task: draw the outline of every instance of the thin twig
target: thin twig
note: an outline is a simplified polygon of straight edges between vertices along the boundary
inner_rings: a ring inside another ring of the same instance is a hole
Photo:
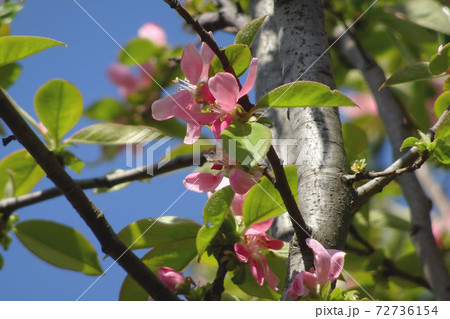
[[[23,145],[45,172],[50,180],[58,187],[80,216],[86,223],[99,241],[105,254],[112,256],[127,273],[155,300],[180,300],[123,242],[122,242],[114,231],[102,212],[93,204],[82,190],[67,173],[61,166],[55,156],[42,142],[28,125],[15,108],[11,99],[3,89],[0,89],[0,116],[16,137],[19,142]]]

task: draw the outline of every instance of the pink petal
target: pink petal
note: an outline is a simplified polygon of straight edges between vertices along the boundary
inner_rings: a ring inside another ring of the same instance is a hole
[[[183,182],[186,187],[190,190],[197,192],[206,192],[210,191],[215,190],[222,180],[224,172],[220,172],[216,175],[208,173],[194,173],[190,174],[185,178]]]
[[[292,300],[296,300],[301,296],[308,293],[309,289],[304,286],[304,276],[305,272],[301,272],[296,275],[289,288],[285,295],[289,296]]]
[[[145,63],[140,66],[139,72],[139,76],[137,86],[140,88],[146,87],[150,87],[151,85],[151,76],[153,73],[153,65],[149,63]]]
[[[201,134],[202,126],[200,125],[192,124],[188,122],[187,125],[187,130],[186,135],[184,139],[184,143],[190,145],[196,142],[199,138]]]
[[[188,43],[184,49],[181,60],[181,70],[186,76],[190,83],[195,85],[198,84],[202,70],[203,64],[202,59],[196,48],[192,43]]]
[[[232,74],[224,72],[220,72],[213,77],[209,79],[208,84],[209,88],[211,92],[215,98],[220,104],[223,111],[230,113],[235,109],[235,106],[238,100],[239,92],[239,87],[236,78]]]
[[[303,277],[303,285],[311,289],[316,289],[317,283],[317,278],[315,273],[308,272],[304,272]]]
[[[251,61],[249,68],[249,72],[246,81],[244,85],[241,89],[239,93],[239,98],[240,98],[250,92],[254,85],[256,79],[257,71],[258,59],[254,57]]]
[[[248,192],[252,186],[256,184],[256,182],[253,175],[236,168],[232,168],[234,169],[231,169],[229,177],[230,181],[230,185],[233,191],[236,193],[240,194],[244,194]]]
[[[309,237],[306,241],[307,245],[311,248],[314,254],[314,261],[315,271],[317,278],[318,284],[326,284],[329,280],[329,273],[331,262],[331,258],[329,254],[325,248],[317,241]]]
[[[265,257],[263,255],[259,260],[262,266],[264,275],[264,278],[268,284],[274,291],[278,291],[277,285],[278,286],[280,280],[279,279],[273,271],[269,267]]]
[[[265,232],[269,229],[273,222],[274,218],[271,218],[266,220],[252,225],[245,233],[245,235],[265,235]]]
[[[337,279],[339,276],[343,268],[344,262],[344,258],[346,254],[345,252],[338,250],[332,249],[328,249],[330,250],[327,250],[331,257],[331,263],[329,273],[329,281],[333,281]]]
[[[165,32],[160,26],[155,23],[145,23],[138,31],[138,36],[141,38],[147,39],[151,41],[155,44],[161,46],[165,45],[167,41],[167,37]]]
[[[204,82],[204,84],[200,86],[200,89],[201,95],[205,103],[212,104],[215,102],[215,98],[212,94],[209,89],[208,83],[206,82]]]
[[[262,286],[264,283],[264,274],[259,264],[255,259],[251,258],[250,259],[250,270],[253,276],[259,285]]]
[[[186,109],[192,99],[192,94],[186,90],[182,90],[164,98],[156,100],[152,105],[152,114],[153,118],[159,121],[165,120],[173,117],[179,113]]]
[[[211,129],[214,135],[217,140],[220,140],[220,135],[224,129],[225,130],[230,124],[231,126],[231,114],[227,114],[225,118],[222,120],[223,119],[218,119],[211,125]]]
[[[248,192],[244,194],[235,194],[231,204],[231,208],[235,216],[242,216],[243,214],[243,205]]]
[[[113,83],[117,85],[125,88],[129,90],[133,90],[136,88],[137,82],[135,76],[134,76],[129,68],[121,64],[114,64],[110,66],[109,66],[107,70],[107,74],[109,78]]]
[[[213,51],[211,49],[206,43],[202,43],[201,48],[201,52],[200,52],[203,63],[201,78],[203,80],[209,79],[208,78],[208,74],[211,62],[215,55]]]
[[[168,267],[159,267],[158,270],[158,277],[173,291],[177,290],[176,289],[176,285],[183,282],[184,280],[184,276],[182,272],[176,271]]]
[[[236,254],[236,256],[241,262],[246,263],[247,263],[248,259],[250,256],[250,254],[248,250],[241,244],[237,242],[238,243],[235,243],[234,247]]]
[[[276,239],[271,236],[266,234],[265,236],[265,240],[267,245],[267,248],[274,250],[278,250],[283,248],[284,244],[284,242],[280,240]]]

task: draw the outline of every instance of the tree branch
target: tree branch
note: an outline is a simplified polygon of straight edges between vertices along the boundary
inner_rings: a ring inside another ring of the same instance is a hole
[[[361,71],[377,103],[379,114],[384,124],[393,149],[394,158],[400,158],[389,168],[392,170],[399,169],[412,164],[419,156],[416,148],[412,148],[402,156],[399,150],[403,142],[411,133],[404,121],[405,117],[395,95],[388,86],[379,91],[380,86],[386,81],[384,72],[376,62],[361,46],[356,39],[350,32],[345,32],[338,43],[341,51],[354,66]],[[434,239],[431,228],[430,212],[431,208],[431,202],[426,196],[414,173],[397,177],[411,211],[411,221],[412,225],[411,238],[417,254],[421,261],[425,276],[438,300],[450,300],[450,278]],[[369,194],[379,191],[395,177],[390,176],[377,178],[360,187],[358,191],[358,199],[354,208],[359,206],[362,198],[369,199]],[[343,28],[337,32],[342,35]]]
[[[187,155],[183,156],[180,156],[172,160],[160,168],[159,163],[143,166],[125,171],[87,179],[75,180],[73,181],[82,189],[89,189],[101,187],[110,188],[119,184],[153,177],[180,169],[192,166],[193,164],[193,158],[197,158],[196,155]],[[11,198],[7,198],[0,200],[0,211],[9,214],[20,208],[34,204],[63,195],[60,189],[57,187],[31,193],[16,197]],[[199,156],[200,160],[200,166],[207,160],[203,156]],[[151,174],[146,172],[154,172]]]
[[[153,299],[158,300],[180,300],[117,236],[103,214],[88,198],[82,190],[71,178],[61,166],[55,156],[47,148],[30,128],[14,107],[11,99],[3,89],[0,89],[0,116],[15,135],[17,139],[27,150],[46,173],[48,178],[58,187],[67,199],[93,232],[101,244],[104,253],[113,257],[128,274],[146,290]]]

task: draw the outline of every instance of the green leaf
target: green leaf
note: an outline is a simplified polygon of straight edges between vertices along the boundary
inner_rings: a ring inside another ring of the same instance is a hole
[[[268,15],[255,19],[251,21],[242,28],[237,34],[234,43],[237,44],[244,44],[250,47],[259,29],[267,16]]]
[[[138,38],[132,40],[126,45],[124,49],[120,51],[119,58],[120,62],[126,65],[131,65],[142,64],[147,62],[154,56],[157,51],[157,47],[153,43],[147,39]]]
[[[127,114],[126,110],[122,103],[113,98],[105,98],[96,102],[86,110],[85,115],[90,118],[103,121],[112,121],[118,118]]]
[[[142,258],[142,260],[156,275],[158,267],[169,267],[175,270],[180,271],[184,270],[196,256],[197,252],[195,246],[195,239],[187,239],[187,240],[174,243],[159,245],[153,249]],[[142,288],[128,275],[127,275],[122,285],[119,296],[119,301],[146,301],[150,295]]]
[[[283,214],[286,210],[282,198],[271,182],[265,177],[263,177],[260,182],[251,189],[245,199],[243,207],[243,215],[246,228],[248,228],[253,224]],[[296,165],[285,167],[285,173],[293,195],[296,201],[298,200],[298,191],[297,174]]]
[[[0,198],[5,197],[5,188],[12,175],[14,196],[19,196],[28,193],[45,175],[45,173],[36,162],[32,156],[25,150],[19,150],[5,157],[0,163]]]
[[[22,69],[21,66],[15,63],[11,63],[3,66],[0,66],[0,86],[6,89],[14,83],[17,79],[20,74]]]
[[[408,82],[413,81],[428,79],[434,77],[434,76],[430,71],[429,67],[429,63],[424,62],[420,62],[414,64],[408,65],[402,68],[390,76],[383,84],[380,89],[386,86],[394,85]]]
[[[23,3],[13,2],[7,2],[0,6],[0,24],[10,24],[17,14],[17,13],[21,11],[23,7]]]
[[[44,50],[56,46],[67,46],[63,43],[52,39],[47,38],[30,36],[4,36],[0,38],[0,66],[17,61]]]
[[[436,131],[435,137],[436,139],[439,138],[443,140],[445,142],[449,144],[450,144],[450,117],[448,114],[443,120],[439,126]]]
[[[330,297],[330,301],[342,301],[344,300],[344,296],[343,295],[345,292],[345,290],[341,288],[336,288],[331,292]]]
[[[444,164],[449,165],[450,163],[450,145],[440,138],[438,138],[433,142],[434,146],[432,153],[433,156],[440,162]]]
[[[450,43],[448,43],[439,50],[440,51],[431,57],[429,67],[431,72],[435,75],[439,75],[447,70],[450,66]]]
[[[137,221],[127,226],[119,232],[118,236],[126,245],[132,249],[137,249],[150,248],[158,245],[171,243],[175,245],[177,242],[189,239],[195,239],[201,226],[196,222],[191,219],[173,216],[164,216],[160,218],[150,218]]]
[[[203,219],[205,224],[199,231],[197,235],[196,245],[199,258],[200,258],[213,238],[215,237],[225,219],[235,193],[232,191],[230,185],[216,192],[209,198],[204,207],[203,214]]]
[[[84,236],[80,232],[73,228],[53,222],[41,220],[28,220],[17,224],[14,231],[19,240],[33,253],[38,257],[47,262],[57,267],[76,271],[91,275],[101,275],[103,272],[99,262],[98,256],[94,248]]]
[[[226,151],[242,165],[253,167],[262,161],[270,148],[272,137],[271,131],[265,126],[261,124],[253,122],[253,123],[247,122],[249,123],[236,123],[229,126],[221,133],[220,138]]]
[[[342,93],[336,90],[332,90],[327,86],[320,83],[309,81],[303,81],[299,82],[294,82],[283,85],[266,94],[255,106],[262,108],[269,107],[283,108],[288,107],[327,107],[350,106],[355,106],[357,105]]]
[[[410,222],[398,216],[382,211],[372,210],[370,213],[370,226],[378,228],[392,228],[401,230],[406,231],[411,231],[411,226]]]
[[[445,7],[437,1],[431,0],[417,0],[413,1],[404,1],[393,6],[392,6],[390,10],[399,13],[405,17],[405,19],[409,20],[426,28],[449,35],[450,35],[450,24],[449,17],[444,12]]]
[[[439,95],[434,104],[434,111],[437,118],[439,118],[443,113],[450,105],[450,92],[448,91],[446,91]]]
[[[231,65],[235,72],[237,77],[239,77],[244,74],[250,64],[251,58],[251,52],[248,46],[241,44],[237,44],[233,45],[225,47],[225,53]],[[216,55],[212,60],[209,72],[210,77],[220,72],[225,72],[221,63]]]
[[[62,161],[66,166],[70,168],[77,173],[80,174],[84,166],[84,162],[83,162],[76,157],[72,152],[66,150],[62,150],[54,153],[59,159],[62,159]]]
[[[366,150],[368,143],[367,136],[364,130],[356,125],[347,123],[342,125],[342,131],[344,142],[345,152],[347,155],[347,161],[352,162],[357,159],[358,159],[359,155]]]
[[[83,99],[81,93],[76,86],[65,80],[56,79],[48,82],[41,87],[37,92],[34,99],[35,109],[38,116],[43,125],[47,128],[49,133],[54,139],[55,145],[58,146],[60,141],[66,132],[72,129],[79,120],[83,112]]]
[[[146,126],[139,126],[127,125],[112,123],[98,123],[82,129],[64,141],[64,143],[94,144],[105,145],[116,145],[135,144],[153,141],[164,136],[162,133],[153,128]]]
[[[401,152],[404,148],[410,147],[413,147],[417,145],[417,143],[420,143],[420,140],[415,137],[407,137],[409,138],[405,139],[400,149]]]

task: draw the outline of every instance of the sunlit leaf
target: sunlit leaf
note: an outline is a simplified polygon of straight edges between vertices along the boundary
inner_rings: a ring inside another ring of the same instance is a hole
[[[153,141],[164,136],[162,133],[148,126],[140,126],[126,125],[114,123],[98,123],[82,129],[64,141],[64,143],[111,145],[116,145],[135,144]]]
[[[336,90],[332,90],[327,86],[320,83],[309,81],[301,81],[285,84],[267,93],[256,105],[261,108],[272,107],[278,108],[295,107],[327,107],[350,106],[355,106],[357,105],[342,93]]]
[[[79,120],[83,112],[83,99],[81,93],[76,86],[65,80],[56,79],[48,82],[41,87],[37,92],[34,99],[35,109],[38,116],[43,125],[47,128],[48,131],[55,140],[55,145],[58,145],[62,137],[71,129],[72,129]]]
[[[65,46],[65,44],[61,42],[52,39],[40,37],[28,36],[4,36],[0,38],[0,66],[17,61],[44,50],[56,46]]]
[[[120,52],[119,57],[119,61],[124,64],[128,65],[132,65],[145,63],[149,61],[153,57],[157,51],[157,47],[153,43],[147,39],[139,38],[131,40],[125,47]]]
[[[6,89],[10,86],[16,81],[20,74],[22,69],[21,66],[15,63],[11,63],[3,66],[0,66],[0,86]]]
[[[437,118],[438,117],[439,118],[443,113],[450,105],[450,92],[448,91],[446,91],[439,95],[434,104],[434,112]]]
[[[15,225],[14,231],[19,240],[34,254],[43,260],[57,267],[76,271],[91,275],[99,275],[103,272],[99,262],[98,256],[94,248],[84,236],[80,232],[73,228],[53,222],[41,220],[29,220]]]
[[[18,13],[22,10],[23,6],[23,4],[18,2],[5,2],[7,3],[3,3],[0,7],[0,24],[8,24],[12,22],[12,21]]]
[[[270,147],[272,139],[272,135],[270,129],[263,125],[255,122],[251,123],[236,123],[229,126],[221,133],[220,138],[226,151],[242,165],[252,167],[263,161]]]
[[[251,21],[242,28],[237,34],[234,43],[237,44],[244,44],[250,47],[259,29],[267,16],[263,16],[263,17],[258,18]]]
[[[251,58],[251,54],[250,50],[247,45],[239,44],[231,45],[225,48],[225,53],[229,61],[235,72],[237,77],[239,77],[244,74],[250,64]],[[212,76],[217,73],[224,72],[223,66],[217,56],[215,56],[212,61],[210,66],[209,75]]]
[[[414,81],[428,79],[435,76],[430,72],[429,67],[429,63],[423,62],[414,64],[408,65],[402,68],[390,76],[383,84],[380,89],[386,86],[394,85]]]
[[[450,66],[450,43],[448,43],[439,50],[439,52],[434,55],[433,56],[430,60],[430,62],[429,66],[430,70],[433,74],[438,75],[446,71]]]

